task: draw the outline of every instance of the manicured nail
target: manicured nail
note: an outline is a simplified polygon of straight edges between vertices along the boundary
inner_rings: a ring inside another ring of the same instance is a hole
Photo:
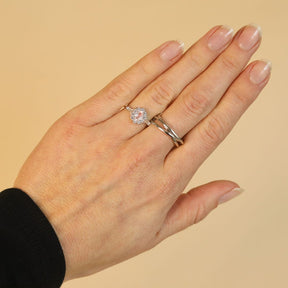
[[[250,73],[250,81],[255,84],[259,84],[263,82],[270,76],[271,72],[272,66],[270,61],[258,61],[251,70]]]
[[[219,50],[225,47],[231,40],[233,36],[233,29],[227,26],[221,26],[211,35],[210,36],[208,40],[208,47],[212,50]]]
[[[247,51],[249,50],[257,44],[260,40],[262,35],[261,28],[260,26],[253,24],[249,24],[251,25],[246,26],[242,32],[241,33],[238,39],[238,44],[240,48]]]
[[[166,60],[171,60],[177,56],[183,53],[184,51],[184,43],[181,41],[173,41],[171,42],[170,42],[166,45],[164,47],[160,53],[160,56],[163,60],[168,61]]]
[[[230,200],[233,198],[234,198],[239,195],[245,190],[239,187],[236,188],[235,188],[230,191],[229,191],[225,194],[220,197],[218,201],[218,204],[221,204]]]

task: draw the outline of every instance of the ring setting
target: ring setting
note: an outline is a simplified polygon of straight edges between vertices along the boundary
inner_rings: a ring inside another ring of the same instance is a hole
[[[124,106],[126,107],[124,108],[130,112],[130,118],[134,124],[140,124],[138,125],[145,123],[149,126],[150,125],[150,121],[148,119],[147,113],[145,109],[141,107],[132,108],[128,106]]]

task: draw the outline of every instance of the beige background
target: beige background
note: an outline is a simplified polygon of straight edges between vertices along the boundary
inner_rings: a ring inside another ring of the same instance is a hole
[[[288,188],[287,129],[288,91],[287,87],[288,43],[287,33],[288,23],[288,0],[247,0],[189,1],[180,0],[106,1],[81,0],[74,1],[0,0],[0,93],[1,97],[0,116],[1,145],[0,154],[0,189],[10,187],[22,163],[50,125],[67,110],[91,96],[145,54],[166,40],[179,39],[185,42],[187,48],[212,26],[225,23],[236,29],[251,22],[261,25],[263,30],[263,43],[254,58],[270,59],[273,64],[273,75],[269,85],[224,142],[202,166],[191,182],[190,187],[217,179],[230,179],[238,182],[246,191],[242,196],[212,212],[202,223],[171,237],[152,250],[92,276],[65,283],[64,288],[84,287],[121,288],[171,287],[225,288],[262,287],[288,287],[287,273],[288,251],[287,213]]]

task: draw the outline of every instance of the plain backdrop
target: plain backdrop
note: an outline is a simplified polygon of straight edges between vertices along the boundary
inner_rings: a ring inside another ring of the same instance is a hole
[[[32,0],[0,0],[0,93],[1,97],[0,116],[0,189],[11,187],[21,165],[51,124],[69,109],[93,95],[119,74],[147,53],[167,40],[179,39],[185,42],[186,49],[214,25],[225,24],[237,29],[249,23],[257,23],[263,29],[263,43],[253,59],[269,59],[273,62],[272,80],[223,143],[200,168],[186,189],[217,179],[228,179],[238,182],[246,191],[240,197],[216,209],[202,222],[169,238],[153,249],[134,258],[112,267],[92,276],[65,283],[64,288],[88,287],[115,288],[177,287],[186,288],[195,287],[199,288],[288,287],[287,272],[288,255],[287,208],[288,193],[287,124],[288,91],[287,87],[288,43],[287,33],[288,23],[288,0],[238,0],[199,1],[183,0],[147,0],[143,1],[55,0],[46,1]]]

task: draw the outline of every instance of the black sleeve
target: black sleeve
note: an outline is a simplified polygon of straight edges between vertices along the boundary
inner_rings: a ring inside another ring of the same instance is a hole
[[[0,288],[58,288],[62,285],[65,274],[65,261],[63,252],[60,243],[52,226],[46,217],[40,209],[26,193],[21,190],[14,188],[10,188],[0,193]]]

